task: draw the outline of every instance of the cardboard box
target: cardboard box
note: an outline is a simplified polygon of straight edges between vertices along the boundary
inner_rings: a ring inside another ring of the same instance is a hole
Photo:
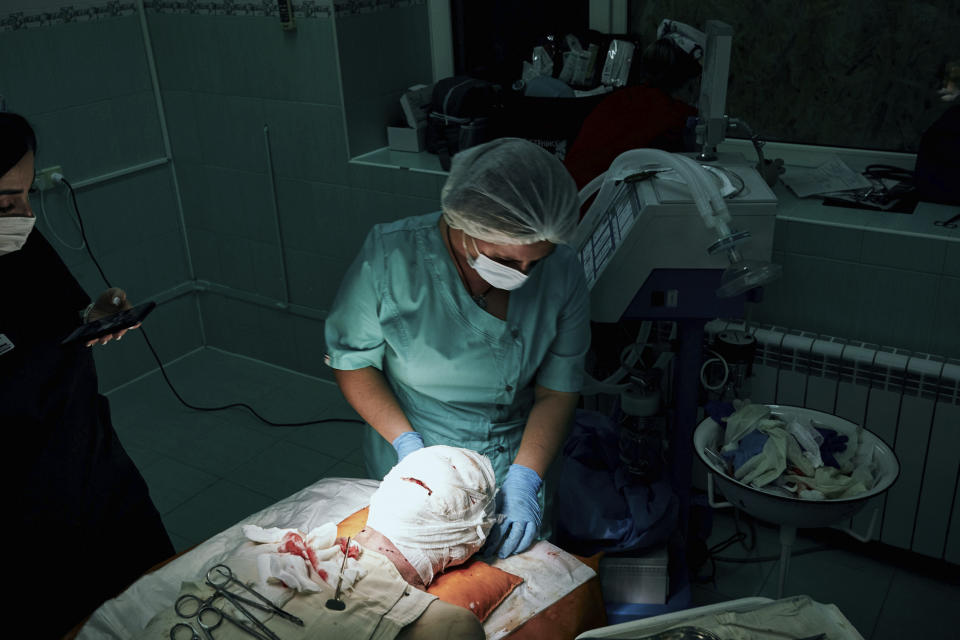
[[[388,126],[387,129],[388,147],[392,150],[398,151],[417,152],[423,151],[425,147],[425,137],[426,127],[415,128]]]

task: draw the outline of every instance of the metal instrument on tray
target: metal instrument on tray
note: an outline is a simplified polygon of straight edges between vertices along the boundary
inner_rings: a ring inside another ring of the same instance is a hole
[[[211,568],[207,573],[206,577],[207,583],[217,589],[224,590],[230,584],[235,584],[254,596],[263,604],[255,605],[250,600],[228,592],[231,598],[271,612],[300,626],[304,626],[303,620],[275,605],[272,601],[234,577],[230,568],[222,564],[218,564]]]
[[[212,596],[204,600],[192,594],[181,595],[175,602],[174,609],[178,616],[188,620],[194,618],[207,640],[212,640],[212,630],[218,627],[224,619],[249,635],[260,640],[269,640],[269,638],[253,629],[248,623],[238,619],[216,607],[211,603],[222,596],[217,592]],[[171,640],[201,640],[191,623],[178,623],[171,629],[170,636]],[[179,630],[185,627],[191,631],[192,636],[188,637]],[[254,605],[260,608],[264,609],[263,605]]]
[[[334,598],[327,600],[325,604],[327,608],[332,610],[341,611],[345,609],[345,603],[340,599],[343,575],[344,570],[349,553],[349,550],[351,538],[348,536],[344,549],[344,557],[340,568],[338,580]]]

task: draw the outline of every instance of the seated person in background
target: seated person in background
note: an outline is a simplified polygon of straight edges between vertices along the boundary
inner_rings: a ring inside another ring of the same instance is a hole
[[[0,367],[0,424],[8,441],[8,491],[14,499],[6,522],[27,538],[26,548],[15,554],[9,577],[17,585],[13,605],[32,612],[39,603],[56,599],[56,606],[45,606],[42,615],[31,617],[31,636],[49,638],[61,636],[107,599],[112,598],[151,567],[175,553],[142,477],[125,451],[112,426],[107,398],[99,394],[92,352],[83,344],[59,344],[77,326],[130,307],[120,289],[107,290],[94,305],[47,241],[34,226],[35,219],[28,196],[34,177],[35,134],[23,116],[0,112]],[[65,572],[72,578],[67,588],[58,577]]]
[[[634,64],[628,86],[613,92],[589,114],[563,162],[576,182],[577,188],[581,189],[594,178],[606,171],[615,158],[626,151],[638,148],[655,148],[671,152],[685,151],[684,132],[688,118],[696,116],[699,111],[691,104],[697,101],[704,34],[685,25],[666,20],[658,27],[658,39],[644,50],[638,64]]]

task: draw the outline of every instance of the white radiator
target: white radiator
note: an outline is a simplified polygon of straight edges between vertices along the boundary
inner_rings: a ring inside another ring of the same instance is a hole
[[[807,407],[836,415],[862,425],[885,441],[897,453],[902,473],[888,493],[869,502],[851,523],[855,530],[866,532],[873,509],[880,508],[879,529],[874,531],[874,537],[889,545],[960,564],[960,373],[960,361],[776,327],[762,325],[748,329],[756,338],[758,347],[749,388],[753,402]],[[743,324],[714,321],[707,325],[708,336],[725,329],[743,329]]]

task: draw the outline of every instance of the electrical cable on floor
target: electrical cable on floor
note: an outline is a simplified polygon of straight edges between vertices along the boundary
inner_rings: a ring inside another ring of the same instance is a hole
[[[266,424],[277,427],[297,427],[332,422],[340,422],[366,424],[363,420],[348,418],[331,418],[289,423],[274,422],[263,417],[252,407],[244,403],[235,403],[214,407],[203,407],[194,405],[188,402],[181,396],[172,383],[159,356],[148,337],[146,332],[141,326],[139,330],[156,362],[167,385],[179,402],[188,408],[198,411],[219,411],[234,408],[242,408],[247,410],[256,418]],[[88,254],[108,288],[113,286],[108,279],[92,251],[86,235],[74,188],[61,174],[53,179],[62,184],[69,190],[73,207],[77,217],[80,232]]]

